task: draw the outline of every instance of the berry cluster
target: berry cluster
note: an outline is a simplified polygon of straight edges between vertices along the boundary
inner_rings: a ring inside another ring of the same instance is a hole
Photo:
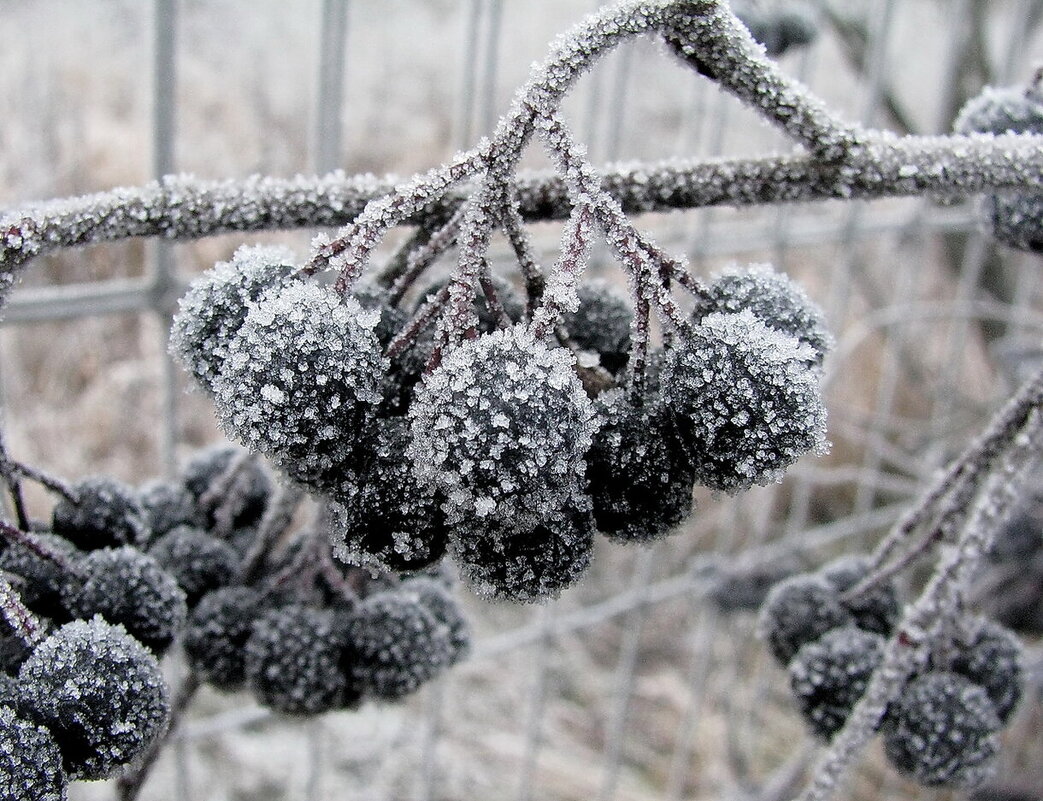
[[[313,714],[356,704],[363,698],[398,700],[464,656],[469,644],[468,627],[444,579],[432,573],[404,581],[333,563],[325,533],[299,533],[285,548],[267,547],[287,536],[290,514],[276,515],[279,496],[258,460],[231,446],[199,451],[176,481],[152,481],[136,489],[106,477],[92,477],[62,489],[47,531],[20,532],[7,526],[0,542],[0,576],[16,594],[14,611],[28,621],[23,631],[0,621],[0,789],[0,798],[65,799],[68,780],[112,778],[145,753],[165,730],[169,714],[168,691],[157,660],[175,643],[182,644],[195,677],[225,691],[248,687],[260,702],[283,713]]]
[[[662,350],[650,351],[633,306],[603,283],[580,284],[552,327],[541,328],[513,287],[501,278],[491,279],[469,300],[468,336],[451,349],[432,330],[410,323],[458,286],[451,282],[433,283],[407,313],[404,296],[368,284],[344,293],[288,273],[283,250],[245,248],[192,285],[173,324],[172,350],[212,394],[225,431],[328,500],[333,551],[345,563],[398,572],[422,571],[450,553],[471,588],[488,597],[530,602],[555,595],[576,581],[590,561],[596,531],[622,541],[645,541],[662,536],[689,515],[694,484],[731,493],[776,480],[800,455],[824,449],[824,411],[819,392],[820,364],[831,343],[818,311],[799,287],[764,265],[732,270],[696,293],[696,303]],[[213,318],[215,308],[228,315],[227,323]]]
[[[972,787],[987,777],[998,749],[997,732],[1009,719],[1022,694],[1021,646],[1007,629],[984,618],[960,620],[959,631],[945,647],[934,650],[924,668],[913,675],[895,701],[890,704],[880,724],[885,753],[895,769],[928,786]],[[901,610],[894,584],[885,580],[854,596],[847,592],[868,576],[868,561],[859,557],[845,557],[812,574],[802,574],[782,581],[770,591],[761,609],[760,628],[776,660],[788,669],[791,688],[803,717],[815,735],[828,741],[841,729],[884,657],[885,646]]]
[[[1043,69],[1028,87],[987,88],[963,107],[954,123],[954,131],[963,134],[977,133],[994,135],[1007,134],[1043,134]],[[1043,252],[1043,194],[1028,192],[1006,192],[988,195],[984,202],[984,211],[993,235],[1000,241],[1015,248],[1035,252]]]

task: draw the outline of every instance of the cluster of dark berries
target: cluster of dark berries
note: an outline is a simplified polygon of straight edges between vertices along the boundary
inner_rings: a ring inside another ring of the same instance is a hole
[[[1003,627],[984,618],[960,621],[960,630],[948,647],[933,653],[925,669],[912,676],[896,700],[890,704],[880,726],[885,752],[893,767],[926,786],[974,787],[988,776],[998,747],[997,732],[1009,719],[1022,694],[1021,648],[1015,636]],[[815,735],[828,741],[841,729],[883,659],[886,642],[902,610],[893,583],[885,580],[854,596],[847,592],[868,576],[868,560],[846,556],[815,573],[796,575],[774,586],[761,609],[761,631],[777,661],[788,668],[791,688],[804,718]]]
[[[563,309],[554,334],[537,334],[516,289],[498,277],[474,297],[472,326],[457,347],[443,347],[430,329],[415,328],[399,343],[412,314],[373,284],[344,294],[295,274],[281,249],[244,248],[192,285],[173,324],[172,350],[211,394],[226,432],[329,501],[333,548],[343,562],[397,572],[422,571],[450,553],[470,587],[488,597],[528,602],[550,597],[575,582],[588,566],[597,531],[620,541],[646,541],[666,534],[689,514],[694,484],[731,493],[776,480],[800,455],[824,449],[824,411],[819,392],[820,366],[831,341],[817,309],[796,285],[764,265],[728,272],[698,294],[695,306],[663,349],[643,353],[640,367],[631,367],[635,307],[601,282],[581,285]],[[447,293],[444,280],[414,301],[413,312]]]
[[[397,699],[414,690],[465,654],[469,629],[443,578],[433,574],[405,581],[335,564],[325,532],[298,534],[287,547],[267,547],[288,535],[289,514],[274,527],[267,515],[275,501],[272,482],[256,458],[239,448],[218,446],[196,453],[177,480],[149,482],[136,489],[108,477],[91,477],[68,487],[53,508],[49,529],[0,538],[0,575],[16,593],[18,604],[35,618],[36,636],[0,622],[0,788],[15,787],[13,798],[63,799],[68,780],[111,778],[144,752],[165,729],[169,694],[156,661],[175,643],[181,643],[198,678],[226,691],[248,685],[260,702],[285,713],[310,714],[356,703],[362,698]]]
[[[1039,70],[1028,87],[988,88],[965,105],[954,122],[954,132],[965,134],[1043,134],[1043,70]],[[986,196],[983,209],[993,235],[1000,241],[1012,247],[1033,252],[1043,252],[1043,193],[1009,191]]]

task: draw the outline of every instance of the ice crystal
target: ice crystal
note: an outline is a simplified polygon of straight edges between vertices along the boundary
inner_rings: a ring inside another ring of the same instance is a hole
[[[47,729],[18,716],[11,707],[0,705],[0,801],[64,801],[67,796],[67,781],[58,744]]]

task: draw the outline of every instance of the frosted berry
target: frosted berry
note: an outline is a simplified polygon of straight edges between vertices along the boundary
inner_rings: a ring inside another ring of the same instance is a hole
[[[849,625],[830,630],[817,639],[802,646],[790,661],[788,667],[790,683],[802,714],[816,735],[827,740],[843,727],[851,710],[864,692],[872,673],[881,664],[885,642],[881,635]]]
[[[768,264],[753,264],[742,268],[734,267],[717,277],[708,289],[708,296],[700,299],[693,311],[694,321],[699,322],[709,314],[718,313],[732,314],[747,310],[768,327],[789,335],[811,348],[813,353],[812,363],[820,366],[833,344],[833,338],[825,326],[823,311],[807,296],[803,289],[783,273],[777,272]]]
[[[371,595],[358,605],[347,624],[343,664],[352,684],[367,695],[387,700],[398,699],[415,691],[449,664],[453,655],[448,628],[438,622],[432,613],[412,595],[389,591]]]
[[[197,528],[181,526],[164,534],[147,551],[177,583],[184,593],[189,607],[193,607],[203,595],[230,582],[239,566],[239,555],[231,545]]]
[[[780,664],[786,665],[802,646],[817,639],[832,629],[853,623],[852,615],[841,605],[836,588],[819,575],[801,574],[780,582],[772,588],[760,610],[759,626],[762,638],[766,639],[773,654]]]
[[[585,470],[584,456],[595,428],[594,411],[573,369],[573,356],[563,349],[546,347],[522,325],[472,339],[446,355],[441,365],[419,387],[409,412],[412,440],[408,453],[420,482],[444,493],[447,522],[458,529],[480,529],[490,521],[510,521],[517,529],[530,529],[560,512],[581,491]]]
[[[6,620],[0,619],[0,679],[6,674],[15,675],[21,665],[28,657],[32,650],[16,632],[9,625]]]
[[[84,618],[100,615],[109,623],[122,625],[135,638],[158,654],[162,653],[182,629],[187,615],[185,596],[173,578],[150,556],[128,546],[115,549],[104,549],[89,553],[80,563],[82,575],[70,580],[64,592],[64,604],[73,617]]]
[[[476,594],[486,598],[532,603],[556,597],[580,578],[589,566],[592,557],[595,528],[591,516],[580,512],[567,512],[529,530],[517,530],[506,526],[479,534],[460,536],[451,543],[451,554],[458,563],[465,581]]]
[[[885,754],[898,771],[925,785],[970,788],[979,784],[992,773],[998,746],[996,733],[1001,726],[996,711],[985,690],[965,677],[949,672],[931,671],[910,681],[888,710],[882,728]]]
[[[152,541],[180,526],[197,526],[203,523],[193,495],[181,484],[163,481],[152,481],[139,488],[138,495],[141,502]]]
[[[893,580],[886,580],[876,584],[866,592],[860,594],[856,597],[842,601],[843,606],[854,616],[856,624],[862,629],[888,636],[899,620],[902,608],[898,596],[897,588]],[[860,555],[848,555],[839,558],[824,566],[820,571],[824,578],[841,593],[852,588],[868,576],[870,563],[868,558]]]
[[[735,314],[709,314],[692,330],[679,334],[667,356],[661,385],[678,430],[695,466],[696,482],[716,490],[735,492],[781,479],[783,470],[807,452],[825,452],[825,413],[815,372],[807,366],[813,352],[791,337],[766,326],[747,309]]]
[[[952,671],[969,679],[984,688],[993,704],[1001,722],[1006,724],[1021,698],[1024,684],[1021,644],[1017,637],[1006,628],[985,618],[979,618],[971,624],[971,630],[966,638],[955,644],[956,654],[950,665]]]
[[[44,727],[19,717],[14,710],[7,706],[0,705],[0,801],[64,801],[67,796],[67,780],[63,766],[61,752],[51,733]]]
[[[242,449],[229,445],[216,445],[202,450],[192,457],[182,472],[182,482],[193,499],[206,527],[214,526],[215,505],[203,508],[203,502],[214,483],[220,480],[232,462],[246,454]],[[260,520],[266,508],[271,491],[271,480],[257,459],[249,458],[239,461],[238,472],[232,485],[235,494],[232,521],[234,527],[239,528],[251,526]],[[216,506],[229,504],[229,497],[218,497]]]
[[[563,323],[570,337],[582,350],[597,353],[600,365],[613,374],[617,374],[627,365],[631,343],[630,330],[634,315],[630,302],[612,289],[610,285],[604,282],[595,281],[582,284],[577,291],[579,305],[576,311],[567,313],[563,317]]]
[[[958,133],[987,133],[991,134],[1020,133],[1043,134],[1043,72],[1027,87],[988,88],[967,103],[954,121],[954,130]],[[1043,193],[1011,191],[989,195],[984,199],[983,210],[991,225],[993,235],[1000,241],[1012,247],[1035,252],[1043,252]]]
[[[251,305],[272,288],[284,285],[293,271],[294,255],[286,248],[269,246],[244,246],[237,249],[229,262],[222,262],[196,279],[179,303],[179,309],[173,320],[170,338],[170,351],[206,390],[210,390],[230,354],[229,343],[241,326]]]
[[[351,461],[353,442],[375,412],[381,377],[387,367],[374,331],[379,314],[365,311],[354,298],[341,298],[331,289],[304,283],[292,284],[267,295],[253,307],[230,342],[222,373],[214,382],[215,404],[219,420],[226,431],[251,450],[263,454],[293,478],[324,489],[330,477]]]
[[[448,533],[436,493],[418,482],[413,464],[405,455],[410,438],[408,425],[401,419],[379,420],[371,448],[361,451],[356,461],[355,475],[333,493],[330,508],[330,536],[335,556],[346,563],[399,572],[419,570],[439,560],[445,553]]]
[[[74,621],[63,626],[38,645],[19,673],[26,709],[33,721],[47,727],[60,745],[65,768],[70,779],[96,780],[111,777],[144,752],[166,727],[169,711],[168,690],[154,656],[122,628],[95,618],[89,621]]]
[[[596,404],[601,425],[586,456],[588,485],[598,530],[610,538],[625,541],[649,541],[665,535],[689,515],[692,505],[693,473],[687,459],[678,446],[670,428],[668,415],[658,398],[651,398],[647,405],[636,406],[628,402],[625,392],[611,392],[600,395]]]
[[[289,605],[268,611],[254,621],[252,631],[245,648],[245,669],[249,688],[260,703],[282,713],[294,715],[318,714],[340,706],[346,686],[339,660],[343,645],[341,634],[334,626],[335,617],[332,611],[299,605]]]
[[[378,311],[380,316],[374,331],[381,345],[386,345],[391,342],[408,320],[409,316],[405,310],[391,304],[387,290],[377,285],[367,283],[358,285],[353,288],[352,293],[363,309]]]
[[[443,580],[421,575],[403,582],[398,589],[398,593],[415,596],[417,602],[429,612],[438,623],[446,627],[450,649],[449,663],[454,664],[460,661],[469,651],[471,640],[470,626],[459,604]]]
[[[1018,510],[1003,526],[996,536],[988,555],[993,562],[1005,562],[1030,560],[1038,553],[1043,552],[1043,523],[1038,514],[1028,510]]]
[[[77,501],[61,498],[54,507],[52,514],[52,529],[54,533],[65,538],[80,549],[87,550],[124,545],[141,545],[147,540],[148,532],[145,511],[135,491],[130,487],[112,478],[97,476],[84,479],[72,487]]]
[[[58,563],[40,555],[20,543],[12,543],[0,553],[0,571],[9,575],[12,584],[18,592],[23,603],[32,611],[39,615],[64,621],[68,619],[62,597],[63,590],[69,577]],[[38,545],[49,552],[61,557],[74,569],[83,554],[64,538],[51,534],[37,533],[31,534]]]
[[[184,640],[184,648],[192,669],[205,680],[221,690],[237,690],[246,682],[245,659],[245,646],[252,633],[254,622],[267,608],[260,592],[250,587],[236,586],[218,589],[204,596],[193,610],[186,625]]]

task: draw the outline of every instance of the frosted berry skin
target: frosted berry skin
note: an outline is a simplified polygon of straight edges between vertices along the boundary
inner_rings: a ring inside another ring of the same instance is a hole
[[[789,662],[788,669],[791,686],[802,714],[811,729],[821,739],[828,740],[842,728],[855,704],[862,697],[873,671],[881,664],[885,642],[883,636],[849,625],[829,630],[816,640],[803,645]]]
[[[85,478],[72,487],[76,502],[62,497],[52,510],[52,532],[63,537],[83,551],[125,545],[142,545],[148,538],[147,517],[135,490],[123,483],[103,476]]]
[[[154,542],[157,538],[180,526],[197,526],[203,523],[192,494],[183,486],[174,482],[152,481],[139,488],[138,492],[149,532],[149,541]]]
[[[214,524],[213,509],[203,509],[201,505],[212,485],[220,479],[233,460],[245,454],[242,449],[229,445],[217,445],[205,449],[195,454],[182,471],[182,482],[194,501],[204,526],[211,528]],[[264,514],[271,491],[271,480],[257,459],[249,458],[241,464],[234,483],[236,507],[232,522],[236,528],[248,527],[258,522]],[[228,503],[228,498],[220,498],[219,503]]]
[[[187,605],[193,608],[203,595],[229,583],[235,574],[239,564],[239,556],[232,546],[205,532],[193,527],[181,526],[164,534],[147,551],[177,583],[185,595]]]
[[[577,291],[579,303],[577,310],[563,315],[563,323],[571,339],[582,350],[598,354],[601,366],[613,374],[617,374],[627,365],[631,343],[630,331],[634,314],[630,302],[612,289],[607,283],[596,281],[582,284]]]
[[[772,588],[760,610],[759,627],[761,635],[768,643],[771,651],[780,664],[786,665],[802,646],[817,639],[832,629],[853,623],[853,617],[841,604],[835,587],[818,575],[803,574],[781,581]]]
[[[110,778],[143,753],[165,729],[169,714],[168,691],[155,657],[121,627],[110,625],[97,617],[89,621],[74,621],[63,626],[39,644],[18,673],[24,700],[21,707],[32,720],[48,728],[60,745],[64,766],[69,778],[90,780]]]
[[[898,771],[927,786],[970,788],[978,785],[993,772],[998,743],[996,734],[1001,724],[995,708],[984,689],[967,678],[951,672],[931,671],[910,681],[888,709],[882,728],[885,754]]]
[[[433,490],[419,483],[406,451],[410,438],[408,425],[401,419],[378,420],[372,445],[356,459],[355,475],[332,494],[329,508],[331,541],[334,555],[345,563],[396,572],[420,571],[438,561],[445,554],[448,535],[438,497]]]
[[[665,358],[662,381],[664,396],[674,416],[674,423],[694,465],[696,484],[731,493],[780,480],[784,470],[804,454],[825,452],[825,414],[816,373],[808,365],[813,352],[789,336],[766,326],[747,309],[735,314],[708,314],[699,325],[680,333]]]
[[[63,622],[69,618],[62,597],[68,577],[60,565],[54,561],[43,557],[21,544],[11,543],[0,553],[0,571],[9,574],[22,602],[34,613]],[[40,546],[61,557],[72,566],[77,565],[83,554],[64,538],[51,534],[42,533],[33,535]],[[6,621],[0,624],[0,630],[6,625]]]
[[[741,268],[735,267],[724,272],[716,278],[708,288],[707,295],[699,299],[693,311],[693,319],[700,323],[707,315],[715,313],[732,314],[747,310],[768,327],[793,337],[812,350],[812,363],[819,368],[835,342],[826,327],[823,312],[807,295],[803,289],[784,274],[776,271],[768,264],[752,264]]]
[[[657,397],[649,398],[647,404],[635,406],[629,402],[624,392],[609,392],[598,397],[596,404],[601,425],[586,456],[588,485],[598,530],[612,539],[625,542],[641,542],[653,540],[665,535],[688,516],[692,508],[693,472],[673,435],[667,411]]]
[[[67,780],[63,766],[61,752],[51,733],[45,728],[18,716],[14,710],[8,706],[0,705],[0,801],[64,801],[67,797]]]
[[[332,710],[341,704],[346,687],[346,680],[339,663],[343,642],[341,634],[334,625],[335,617],[332,611],[299,605],[290,605],[268,611],[255,620],[245,648],[244,661],[248,687],[260,703],[282,713],[293,715],[313,715]]]
[[[389,591],[375,594],[362,601],[347,620],[346,643],[342,658],[343,668],[351,684],[364,695],[387,700],[396,700],[413,692],[444,669],[454,657],[448,628],[437,621],[433,614],[411,594]]]
[[[204,596],[196,606],[186,624],[184,646],[189,663],[197,674],[218,689],[229,691],[240,689],[246,682],[245,647],[253,631],[253,622],[267,610],[259,591],[246,587],[236,586],[218,589]]]
[[[90,553],[80,563],[81,575],[70,580],[63,595],[65,605],[73,617],[85,619],[100,614],[108,623],[121,625],[134,637],[157,654],[162,654],[183,628],[187,614],[185,595],[176,582],[152,557],[128,546],[116,549],[104,549]]]
[[[1039,76],[1030,87],[987,88],[963,107],[954,123],[954,131],[962,134],[979,133],[994,134],[1043,133],[1043,89]],[[1033,252],[1043,252],[1043,193],[1015,192],[1004,192],[985,196],[983,209],[995,238],[1012,247]]]
[[[984,688],[993,704],[1001,723],[1005,724],[1010,718],[1022,696],[1024,679],[1021,644],[1017,637],[1006,628],[986,618],[980,618],[971,622],[967,637],[955,645],[956,653],[951,662],[950,669]]]
[[[877,583],[867,591],[849,599],[844,599],[840,602],[853,616],[857,625],[864,630],[884,635],[889,635],[899,620],[902,608],[895,583],[891,579]],[[840,594],[852,588],[868,576],[870,563],[868,558],[860,555],[848,555],[839,558],[822,567],[820,573]]]
[[[458,603],[444,582],[422,575],[403,582],[398,589],[399,594],[412,595],[418,604],[428,611],[438,623],[446,627],[450,649],[449,664],[455,664],[462,660],[470,650],[471,638],[470,626]]]
[[[534,338],[524,325],[471,339],[450,352],[418,389],[409,413],[412,437],[408,453],[420,483],[443,493],[447,523],[462,536],[507,521],[518,530],[529,530],[560,513],[581,492],[585,476],[584,456],[596,426],[594,410],[574,371],[572,354],[560,348],[551,348]]]
[[[354,298],[341,298],[330,289],[306,283],[294,283],[267,295],[252,307],[230,343],[222,371],[214,383],[215,405],[219,421],[227,433],[251,450],[263,454],[294,479],[322,489],[352,461],[352,444],[374,415],[381,398],[380,380],[387,367],[374,329],[380,314],[364,310]]]
[[[285,284],[293,270],[294,255],[286,248],[267,246],[244,246],[235,251],[230,261],[219,263],[196,279],[179,302],[179,309],[173,320],[170,339],[170,351],[207,391],[213,391],[213,386],[229,355],[229,343],[243,323],[250,307],[267,291]]]
[[[595,527],[591,514],[579,511],[569,511],[529,530],[518,530],[505,526],[499,529],[493,528],[480,535],[459,536],[451,542],[450,553],[458,564],[465,582],[474,593],[484,598],[526,603],[539,602],[557,597],[562,591],[575,584],[588,568],[593,555]]]

